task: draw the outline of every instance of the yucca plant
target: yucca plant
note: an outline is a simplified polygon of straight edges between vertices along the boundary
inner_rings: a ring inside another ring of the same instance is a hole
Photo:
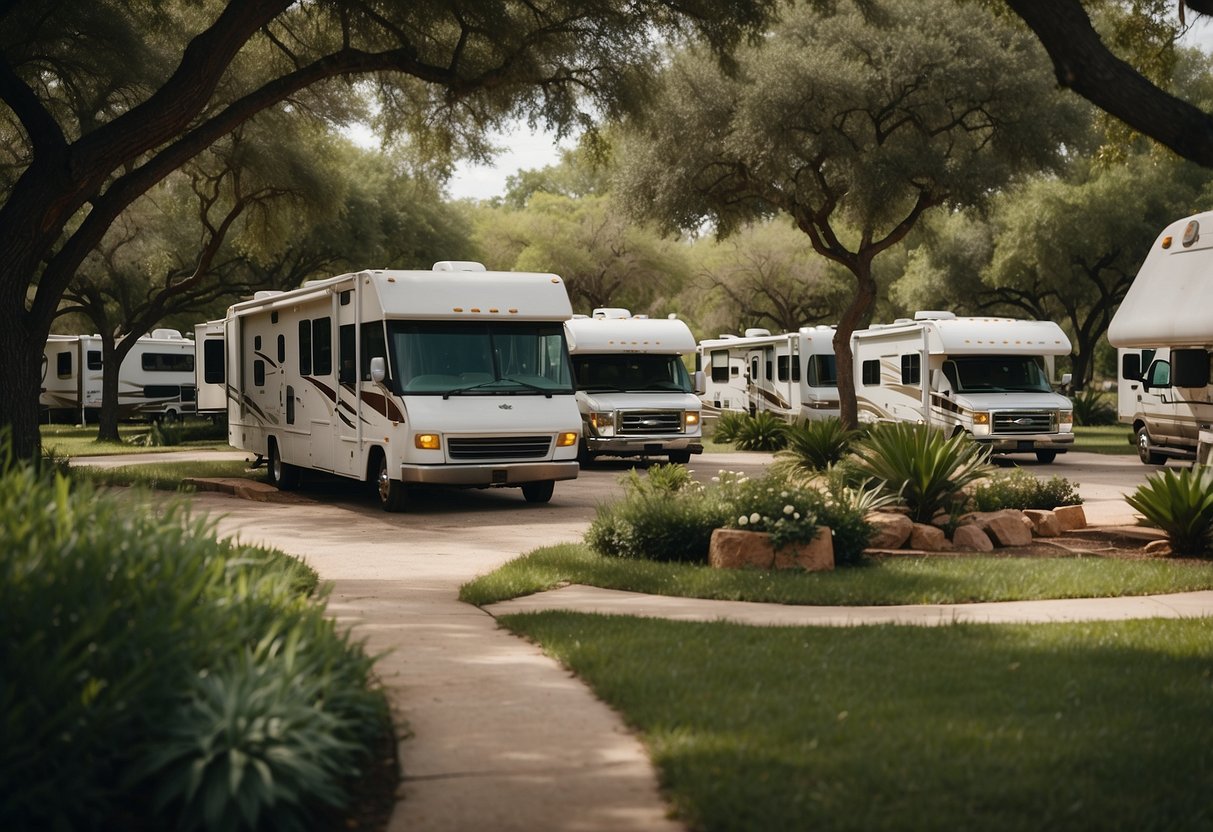
[[[711,436],[712,441],[724,444],[731,444],[736,440],[741,424],[750,417],[746,414],[732,411],[720,412],[715,422]]]
[[[1115,407],[1106,395],[1099,391],[1088,388],[1071,395],[1074,423],[1081,426],[1111,425],[1116,423],[1117,415]]]
[[[1126,496],[1126,502],[1142,515],[1142,523],[1162,530],[1166,532],[1173,554],[1207,556],[1213,549],[1213,468],[1197,466],[1189,469],[1176,470],[1168,469],[1152,476],[1132,494]]]
[[[733,443],[737,449],[752,451],[777,451],[785,446],[788,424],[781,419],[768,411],[761,411],[750,417],[743,419],[739,426]]]
[[[987,462],[987,451],[962,434],[949,438],[941,432],[925,426],[901,423],[878,426],[854,446],[858,461],[854,467],[859,475],[879,481],[887,493],[898,494],[909,509],[913,520],[928,523],[937,513],[957,510],[964,500],[963,488],[989,475],[993,469]]]
[[[844,458],[848,453],[853,442],[861,435],[859,431],[845,428],[837,417],[823,420],[811,421],[786,427],[786,446],[777,453],[776,467],[780,470],[790,471],[824,471]]]

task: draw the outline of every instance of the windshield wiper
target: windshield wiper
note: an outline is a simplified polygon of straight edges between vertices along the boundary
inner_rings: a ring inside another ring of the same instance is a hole
[[[489,380],[451,389],[443,393],[442,398],[447,400],[452,395],[459,394],[487,386],[500,383],[504,379],[491,379]]]
[[[504,376],[500,381],[509,381],[530,389],[544,394],[546,398],[552,398],[552,392],[550,388],[546,388],[523,380],[508,376]]]

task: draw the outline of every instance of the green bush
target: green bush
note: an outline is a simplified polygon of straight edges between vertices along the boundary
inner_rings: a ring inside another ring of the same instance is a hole
[[[312,828],[317,810],[346,800],[344,785],[388,726],[385,698],[372,682],[372,660],[324,615],[322,605],[308,595],[316,586],[316,574],[281,553],[217,540],[207,522],[190,518],[181,506],[168,506],[155,516],[57,475],[43,475],[9,461],[0,474],[0,778],[0,829],[204,828],[209,829]]]
[[[624,486],[626,493],[638,492],[667,494],[685,489],[694,485],[695,481],[686,466],[677,464],[655,464],[649,466],[644,477],[640,476],[634,468],[628,471],[620,480]]]
[[[676,562],[707,563],[712,530],[724,526],[725,516],[719,503],[704,496],[698,489],[686,489],[676,492],[638,489],[619,501],[600,506],[585,536],[585,542],[596,551],[606,556]]]
[[[1152,476],[1131,495],[1126,495],[1127,503],[1142,515],[1144,524],[1161,529],[1166,533],[1174,554],[1206,556],[1213,552],[1213,467],[1197,466],[1192,468],[1176,470],[1168,469]]]
[[[846,429],[836,417],[787,426],[785,430],[785,447],[777,453],[776,467],[781,470],[823,471],[836,464],[846,457],[853,442],[861,435],[859,431]]]
[[[768,411],[761,411],[753,416],[743,419],[738,426],[736,436],[732,443],[737,449],[751,451],[777,451],[785,446],[788,424],[781,419]]]
[[[977,483],[972,493],[971,506],[978,511],[994,511],[1007,508],[1020,509],[1052,509],[1065,505],[1075,505],[1083,503],[1075,483],[1057,476],[1045,480],[1039,479],[1024,469],[1017,468],[1007,472],[997,472],[986,481]]]
[[[771,475],[758,480],[742,479],[730,488],[722,499],[730,511],[725,527],[767,533],[774,548],[778,550],[788,545],[811,542],[817,534],[818,520],[815,507],[821,503],[820,495],[814,489],[791,485],[784,479]]]
[[[989,475],[993,469],[987,464],[987,452],[966,436],[960,435],[949,438],[940,431],[925,426],[906,423],[878,425],[854,447],[858,461],[854,467],[858,475],[880,482],[885,493],[898,495],[916,522],[929,522],[939,512],[954,513],[967,500],[962,489]]]
[[[160,447],[177,446],[183,443],[183,430],[180,426],[173,424],[166,424],[162,422],[151,422],[146,432],[133,435],[126,440],[128,444],[147,447]]]
[[[732,444],[737,438],[738,432],[742,423],[749,418],[747,414],[734,411],[722,411],[716,419],[712,432],[711,439],[716,442],[723,444]]]
[[[1111,425],[1117,423],[1117,410],[1107,395],[1099,391],[1088,388],[1074,394],[1070,397],[1073,405],[1073,412],[1074,424],[1082,426],[1090,426]]]
[[[872,525],[866,519],[870,512],[896,501],[896,497],[885,493],[879,485],[850,485],[843,469],[831,469],[819,485],[820,502],[815,508],[820,524],[831,528],[833,539],[833,546],[836,565],[854,565],[861,562],[874,530]]]

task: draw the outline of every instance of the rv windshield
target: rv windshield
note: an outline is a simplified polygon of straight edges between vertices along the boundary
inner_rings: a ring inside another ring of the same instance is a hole
[[[392,388],[398,393],[432,395],[572,394],[572,381],[562,324],[558,322],[516,322],[390,321],[387,326]]]
[[[679,356],[667,354],[589,354],[573,356],[573,361],[577,386],[579,390],[599,392],[645,392],[660,391],[690,393],[692,388],[688,374]]]
[[[956,392],[1052,392],[1046,371],[1037,356],[958,356],[944,362],[943,372]]]

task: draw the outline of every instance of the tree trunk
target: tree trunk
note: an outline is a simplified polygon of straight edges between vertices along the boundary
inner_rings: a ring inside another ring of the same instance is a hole
[[[98,441],[120,442],[118,424],[120,415],[119,396],[120,364],[130,349],[121,352],[116,348],[113,336],[107,331],[102,331],[102,400],[98,418]]]
[[[877,293],[876,283],[872,275],[870,259],[861,258],[849,265],[856,280],[856,292],[837,325],[833,340],[835,352],[840,409],[840,420],[845,428],[854,429],[858,427],[858,422],[855,377],[853,359],[850,349],[850,338],[853,332],[864,327],[874,306]]]
[[[14,460],[36,460],[40,454],[39,399],[41,388],[41,365],[46,338],[45,334],[31,333],[26,328],[23,305],[19,303],[0,304],[0,353],[9,358],[0,362],[0,424],[10,426]],[[0,468],[8,461],[4,455],[0,454]]]

